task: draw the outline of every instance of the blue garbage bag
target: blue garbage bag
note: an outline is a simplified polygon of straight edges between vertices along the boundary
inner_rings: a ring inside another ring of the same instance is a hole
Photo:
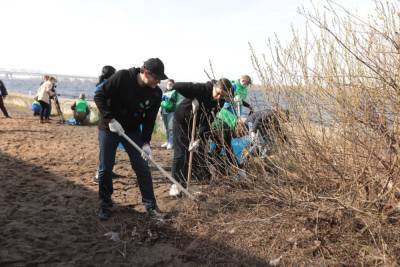
[[[244,137],[237,138],[233,138],[231,142],[231,145],[236,158],[239,164],[243,163],[242,162],[242,157],[244,149],[250,144],[250,141],[248,136],[244,136]]]
[[[66,123],[69,125],[77,125],[77,123],[75,119],[75,118],[72,117],[68,119],[67,118]]]
[[[231,144],[233,151],[234,154],[238,163],[241,164],[242,162],[242,158],[244,149],[250,144],[250,141],[249,136],[245,136],[243,137],[238,138],[234,138],[231,140]],[[217,146],[213,143],[211,143],[210,146],[210,151],[213,151],[216,147]],[[221,155],[223,155],[226,153],[225,152],[222,148]]]
[[[39,102],[38,101],[34,101],[32,104],[31,109],[35,114],[39,114],[41,111],[41,106]]]

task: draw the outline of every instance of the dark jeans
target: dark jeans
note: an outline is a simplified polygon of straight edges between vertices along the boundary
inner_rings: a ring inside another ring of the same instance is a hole
[[[181,125],[174,119],[173,128],[173,134],[174,152],[171,171],[172,176],[183,186],[186,187],[186,177],[188,170],[188,164],[189,156],[188,147],[190,142],[189,138],[188,129],[183,129]]]
[[[3,96],[0,95],[0,108],[2,111],[5,117],[9,117],[9,115],[5,107],[3,99]]]
[[[118,136],[118,135],[107,130],[99,129],[99,144],[100,148],[99,157],[99,196],[102,206],[106,206],[111,200],[111,196],[113,192],[112,176],[112,172],[115,161],[116,150],[119,143],[123,144],[128,155],[133,169],[137,177],[139,186],[142,196],[143,203],[146,209],[156,208],[156,200],[154,194],[152,178],[149,167],[146,161],[142,158],[140,153],[122,137]],[[140,147],[144,144],[139,133],[125,133]]]
[[[50,118],[49,117],[49,111],[48,113],[49,107],[50,107],[48,103],[45,102],[40,100],[39,102],[41,106],[40,118],[41,120],[46,119]]]
[[[52,100],[50,97],[49,101],[49,105],[48,103],[49,107],[46,113],[46,118],[49,118],[51,114],[52,106]]]
[[[184,126],[175,121],[174,118],[173,129],[174,155],[173,158],[171,171],[172,175],[182,186],[186,187],[186,178],[188,173],[189,153],[188,149],[190,142],[190,137],[191,127]],[[192,177],[199,180],[207,179],[211,176],[207,168],[206,161],[207,159],[204,150],[204,148],[207,143],[203,138],[199,147],[196,152],[193,156]]]

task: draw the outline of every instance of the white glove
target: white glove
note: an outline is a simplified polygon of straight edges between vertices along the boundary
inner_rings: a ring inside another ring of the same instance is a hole
[[[192,102],[192,108],[193,114],[197,113],[197,112],[199,108],[199,103],[197,99],[194,99]]]
[[[237,94],[234,98],[234,102],[240,102],[241,100],[239,96]]]
[[[253,131],[251,131],[250,134],[250,140],[252,143],[256,143],[257,139],[257,134]]]
[[[189,152],[196,151],[199,146],[200,142],[200,139],[198,139],[190,143],[188,150]]]
[[[142,147],[142,151],[143,151],[141,155],[143,159],[145,159],[147,161],[152,158],[151,148],[149,144],[144,144]]]
[[[114,132],[115,133],[116,133],[121,136],[124,132],[124,130],[122,126],[119,122],[114,119],[112,119],[109,123],[109,127],[110,131]]]

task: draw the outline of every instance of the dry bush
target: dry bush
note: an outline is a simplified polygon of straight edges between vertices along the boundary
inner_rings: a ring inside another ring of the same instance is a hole
[[[294,207],[307,206],[307,210],[330,211],[341,209],[354,212],[354,217],[367,218],[374,227],[366,226],[373,240],[367,245],[366,256],[369,250],[380,255],[384,261],[375,263],[393,264],[396,259],[396,253],[391,252],[387,244],[395,245],[396,238],[381,232],[386,223],[397,223],[399,208],[396,198],[399,191],[398,125],[400,82],[399,78],[400,62],[400,40],[398,31],[400,23],[399,8],[394,2],[376,2],[375,14],[364,21],[332,1],[325,1],[325,11],[322,15],[317,7],[311,12],[300,10],[309,23],[303,38],[293,30],[293,40],[287,47],[283,47],[278,40],[274,43],[270,41],[271,62],[263,54],[261,63],[253,49],[252,57],[254,65],[268,93],[269,102],[280,104],[284,101],[295,116],[286,128],[291,140],[290,145],[280,146],[273,161],[277,165],[278,175],[267,178],[256,174],[252,176],[262,178],[255,183],[265,185],[260,190],[269,196]]]
[[[250,45],[253,64],[262,82],[268,102],[275,106],[286,106],[291,112],[291,121],[282,125],[289,138],[287,143],[278,142],[274,154],[266,158],[253,157],[246,164],[247,177],[238,182],[232,180],[232,176],[220,177],[218,181],[226,182],[238,192],[244,188],[263,204],[272,203],[290,214],[306,218],[304,224],[317,228],[324,221],[328,222],[318,236],[318,252],[311,256],[334,259],[334,264],[396,265],[400,264],[399,231],[396,225],[400,221],[399,191],[399,165],[398,152],[399,148],[400,74],[400,36],[398,32],[400,24],[400,8],[395,2],[376,2],[375,13],[364,21],[331,0],[324,2],[323,13],[318,6],[311,11],[299,10],[307,20],[307,28],[302,36],[293,29],[293,40],[285,47],[278,39],[269,42],[269,55],[258,55]],[[334,241],[328,238],[329,228],[335,228],[338,236]],[[330,247],[329,242],[340,242],[338,246]]]

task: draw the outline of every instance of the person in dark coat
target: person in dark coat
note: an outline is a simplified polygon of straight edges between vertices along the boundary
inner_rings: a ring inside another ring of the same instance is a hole
[[[0,109],[1,109],[3,113],[6,118],[11,118],[8,113],[6,108],[4,104],[4,99],[7,97],[8,93],[6,88],[3,82],[0,79]]]
[[[128,155],[133,169],[137,178],[142,197],[142,201],[148,214],[153,217],[158,217],[162,216],[158,209],[155,198],[151,173],[147,160],[151,158],[151,150],[150,143],[158,111],[160,107],[162,92],[158,85],[160,81],[168,78],[164,73],[164,65],[160,59],[156,58],[151,58],[144,62],[142,67],[121,70],[112,75],[103,86],[96,91],[94,98],[95,103],[100,113],[99,130],[99,197],[101,202],[98,216],[100,220],[106,220],[110,217],[113,204],[111,197],[113,193],[112,172],[115,161],[116,150],[119,143],[123,144]],[[142,149],[142,153],[135,149],[126,139],[120,135],[125,134]]]
[[[179,82],[175,83],[174,88],[178,93],[184,97],[183,101],[176,107],[173,126],[173,131],[174,153],[172,167],[172,175],[182,186],[186,186],[186,177],[188,172],[189,148],[192,128],[193,114],[197,111],[196,131],[198,137],[202,140],[202,144],[198,146],[197,157],[194,156],[193,177],[200,179],[207,175],[204,158],[204,154],[202,150],[205,146],[205,133],[209,132],[211,123],[213,122],[215,116],[225,103],[224,98],[232,95],[232,86],[229,80],[223,77],[217,81],[202,83]],[[170,195],[173,196],[179,195],[180,193],[176,185],[172,185],[170,189]]]

